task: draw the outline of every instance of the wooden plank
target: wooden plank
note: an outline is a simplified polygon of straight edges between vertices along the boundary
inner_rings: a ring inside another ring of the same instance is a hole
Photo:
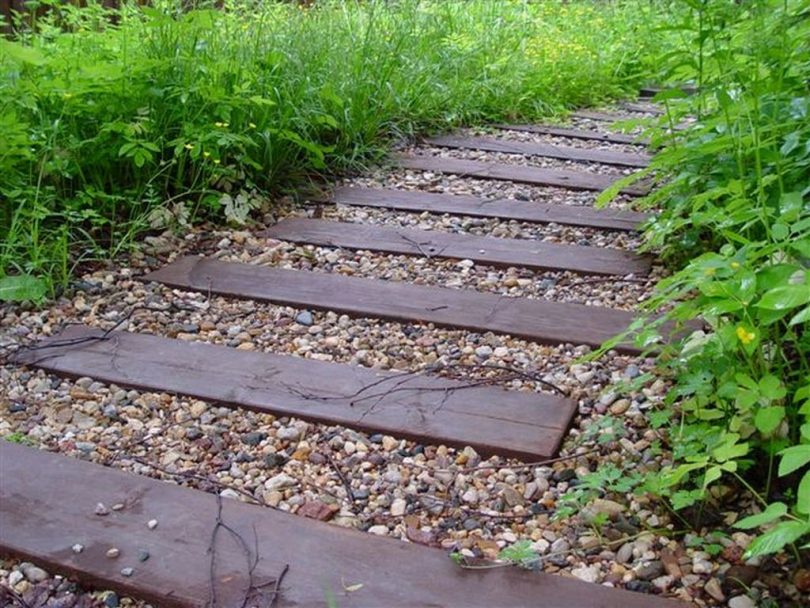
[[[506,390],[418,374],[379,371],[359,366],[318,361],[291,356],[243,351],[228,347],[115,331],[104,341],[100,330],[78,326],[67,329],[61,336],[43,341],[38,349],[18,356],[17,362],[73,377],[90,376],[102,381],[128,387],[187,395],[232,406],[330,424],[338,424],[436,445],[471,446],[480,452],[533,460],[554,455],[577,408],[576,404],[562,397],[543,393]]]
[[[267,301],[282,305],[328,310],[356,316],[429,323],[440,326],[506,334],[549,344],[570,343],[597,346],[626,329],[635,317],[631,312],[591,306],[503,296],[475,291],[423,286],[404,283],[315,272],[271,268],[192,257],[185,257],[142,278],[147,281],[157,281],[176,288]],[[616,348],[624,352],[638,352],[634,345],[626,344]]]
[[[551,204],[502,198],[490,199],[469,195],[355,187],[340,187],[335,189],[328,201],[339,204],[374,207],[419,212],[443,213],[539,223],[551,223],[626,231],[637,230],[642,223],[648,219],[648,215],[638,212],[607,208],[601,209],[580,205]]]
[[[578,162],[590,162],[631,167],[646,167],[649,163],[650,157],[646,154],[633,154],[611,150],[588,149],[531,142],[515,141],[484,137],[463,137],[451,135],[426,139],[425,143],[435,146],[460,149],[475,149],[496,152],[534,156],[542,156]]]
[[[478,178],[510,181],[518,183],[553,186],[579,190],[603,191],[619,178],[615,176],[593,173],[562,170],[553,170],[536,167],[502,163],[492,163],[459,159],[428,156],[410,156],[400,155],[395,159],[400,167],[425,171],[451,173]],[[628,195],[641,196],[648,193],[649,189],[639,185],[622,188],[621,192]]]
[[[535,606],[540,596],[544,608],[596,607],[603,608],[678,608],[683,605],[651,595],[622,591],[565,577],[513,568],[466,570],[456,566],[443,550],[381,537],[268,508],[238,501],[77,459],[0,441],[0,530],[0,553],[39,564],[52,572],[75,578],[86,587],[111,590],[141,599],[163,608],[237,608],[244,605],[280,608],[327,607],[331,596],[344,608],[410,608],[420,606]],[[124,507],[105,516],[94,515],[97,502],[109,507],[120,503]],[[249,586],[271,582],[247,602],[243,602]],[[287,567],[277,597],[273,598],[273,583]],[[227,529],[217,526],[217,514],[222,522],[245,542],[241,547]],[[113,546],[120,550],[117,559],[106,558],[106,551]],[[257,561],[252,577],[248,574],[248,559]],[[158,527],[150,531],[146,524],[150,519],[158,520]],[[127,578],[119,572],[128,566],[135,571]],[[136,559],[143,550],[150,554],[146,562]],[[74,544],[84,545],[80,554],[71,551]],[[211,545],[216,546],[213,569]]]
[[[602,141],[610,143],[641,145],[648,145],[649,141],[636,135],[625,134],[621,133],[607,133],[600,131],[552,126],[546,125],[520,124],[497,124],[493,127],[504,130],[510,130],[577,139]]]
[[[629,102],[625,102],[621,104],[622,109],[631,112],[651,114],[657,116],[665,115],[665,111],[659,107],[653,106],[648,103],[646,104]]]
[[[644,117],[635,116],[635,115],[609,111],[579,110],[570,113],[570,116],[583,119],[608,122],[617,122],[643,119]]]
[[[479,263],[502,267],[522,267],[540,270],[569,270],[576,273],[610,275],[647,274],[650,267],[650,260],[630,252],[607,248],[557,244],[524,239],[499,238],[434,231],[419,230],[301,218],[283,220],[261,232],[263,236],[299,243],[304,243],[330,247],[341,247],[398,254],[455,259],[469,259]]]

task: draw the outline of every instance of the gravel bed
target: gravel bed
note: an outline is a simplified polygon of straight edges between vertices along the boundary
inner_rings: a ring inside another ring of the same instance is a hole
[[[531,202],[586,206],[593,206],[598,193],[586,191],[571,191],[560,188],[529,185],[497,180],[490,180],[447,174],[396,168],[377,168],[365,176],[343,179],[340,185],[374,188],[384,188],[441,193],[473,195],[488,199],[506,198]],[[607,204],[608,208],[623,209],[634,209],[633,197],[620,195]]]
[[[512,154],[500,152],[493,152],[471,149],[453,149],[421,145],[417,147],[406,148],[404,151],[415,156],[423,157],[427,156],[432,157],[470,160],[474,161],[541,168],[554,170],[573,171],[620,177],[634,173],[639,170],[637,168],[625,167],[596,163],[565,160],[533,155]]]
[[[127,597],[121,597],[111,591],[88,591],[70,580],[59,575],[53,575],[29,562],[7,559],[0,559],[0,606],[22,608],[152,608],[151,604]],[[19,599],[26,603],[21,605]],[[9,594],[9,589],[14,592]]]
[[[636,154],[646,152],[646,146],[640,145],[615,143],[596,140],[590,140],[513,130],[497,129],[468,129],[461,132],[470,136],[487,136],[510,141],[547,144],[592,150],[600,150]]]

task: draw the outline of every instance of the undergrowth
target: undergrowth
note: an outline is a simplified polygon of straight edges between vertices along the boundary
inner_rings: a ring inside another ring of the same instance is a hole
[[[121,11],[111,11],[90,0],[86,8],[48,0],[46,16],[20,22],[16,39],[0,41],[0,168],[0,299],[37,299],[64,287],[77,263],[122,253],[146,230],[185,225],[203,216],[221,221],[244,222],[252,211],[269,204],[269,195],[326,174],[356,170],[381,157],[392,139],[484,120],[537,119],[573,106],[592,104],[636,90],[654,66],[645,60],[661,42],[649,34],[660,13],[651,2],[509,2],[497,0],[443,1],[320,1],[307,9],[293,3],[230,0],[222,10],[182,10],[180,2],[157,0],[148,9],[125,3]]]
[[[724,511],[739,506],[746,495],[752,498],[751,515],[736,522],[735,527],[759,534],[745,551],[748,558],[790,550],[800,564],[810,536],[810,184],[810,2],[806,0],[763,0],[759,2],[735,2],[728,0],[681,0],[687,9],[669,28],[682,39],[677,49],[660,59],[672,81],[694,81],[699,92],[691,98],[675,89],[657,97],[670,111],[655,130],[654,143],[664,146],[650,168],[660,176],[662,185],[645,203],[660,210],[645,231],[648,248],[660,251],[676,272],[658,284],[655,296],[646,304],[650,312],[671,305],[670,313],[643,328],[638,343],[647,345],[661,330],[660,321],[699,321],[704,327],[658,355],[659,372],[674,383],[663,409],[656,413],[657,426],[666,431],[674,463],[634,484],[637,490],[647,490],[667,499],[677,515],[694,509]],[[685,130],[670,128],[692,117],[697,121]]]

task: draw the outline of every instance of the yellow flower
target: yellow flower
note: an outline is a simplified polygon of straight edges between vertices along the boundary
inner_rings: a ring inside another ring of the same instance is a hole
[[[748,329],[741,325],[736,328],[736,334],[739,340],[745,345],[749,344],[756,338],[756,334]]]
[[[229,123],[227,122],[214,122],[215,126],[221,128],[227,128],[229,125]]]
[[[203,151],[203,156],[206,158],[210,157],[210,152],[205,151],[204,153]]]
[[[214,164],[219,165],[221,161],[219,160],[221,159],[214,159]]]
[[[189,143],[188,143],[183,146],[188,150],[192,150],[194,149],[194,145]]]
[[[739,262],[733,261],[732,261],[730,265],[733,270],[736,270],[740,268],[741,266]]]
[[[250,122],[249,125],[250,128],[254,129],[258,126],[254,123]]]

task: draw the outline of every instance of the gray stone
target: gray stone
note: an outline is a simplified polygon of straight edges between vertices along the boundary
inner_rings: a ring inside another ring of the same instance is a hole
[[[390,510],[392,516],[400,516],[404,515],[407,508],[407,501],[401,498],[397,498],[392,502]]]
[[[297,485],[297,480],[291,476],[281,473],[267,480],[264,485],[265,489],[269,491],[290,487]]]
[[[662,561],[656,560],[645,562],[640,564],[634,568],[637,578],[642,580],[649,581],[661,576],[664,572]]]
[[[282,440],[293,441],[297,440],[301,436],[300,430],[296,428],[291,426],[292,427],[283,427],[279,428],[276,434],[277,438]]]
[[[49,578],[48,573],[42,569],[38,567],[29,564],[22,567],[21,568],[24,575],[26,579],[32,583],[39,583],[44,581]]]
[[[120,571],[121,575],[127,577],[131,577],[134,573],[134,569],[130,567],[125,567],[127,568],[124,568]]]
[[[728,608],[757,608],[755,602],[749,596],[745,595],[740,595],[730,599],[728,602]]]
[[[295,320],[298,324],[306,326],[311,326],[314,321],[313,316],[311,312],[307,310],[304,310],[296,315]]]

